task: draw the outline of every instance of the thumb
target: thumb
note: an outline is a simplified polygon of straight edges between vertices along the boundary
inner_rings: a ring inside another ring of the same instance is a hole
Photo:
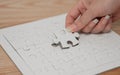
[[[67,30],[72,31],[70,32],[74,32],[79,31],[87,25],[88,25],[88,23],[94,19],[94,17],[95,19],[97,15],[92,12],[91,10],[88,10],[84,13],[83,14],[80,18],[76,19],[76,20],[73,24],[68,27],[67,26]]]

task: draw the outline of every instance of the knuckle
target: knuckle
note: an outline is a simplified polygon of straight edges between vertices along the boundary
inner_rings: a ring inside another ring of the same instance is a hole
[[[90,9],[92,10],[89,10],[89,15],[92,17],[96,17],[97,15],[97,14],[94,10]]]

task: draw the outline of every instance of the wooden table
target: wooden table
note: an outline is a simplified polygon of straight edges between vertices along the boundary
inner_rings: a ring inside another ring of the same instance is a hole
[[[52,16],[64,13],[66,12],[78,2],[80,0],[0,0],[0,28],[3,28],[13,26],[15,25],[24,23],[32,21],[41,19]],[[14,64],[3,50],[0,46],[0,75],[22,75],[15,65]],[[117,68],[117,69],[110,71],[106,72],[100,75],[120,75],[120,68]],[[116,23],[113,26],[113,30],[117,32],[119,35],[120,33],[120,21]]]

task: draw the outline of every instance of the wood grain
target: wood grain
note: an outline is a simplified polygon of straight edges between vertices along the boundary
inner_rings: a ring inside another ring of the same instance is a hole
[[[48,17],[60,14],[67,12],[68,12],[69,9],[79,1],[77,0],[0,0],[0,29],[3,28],[12,26],[24,23],[33,21],[42,19]],[[14,64],[3,50],[0,46],[0,75],[22,75],[15,65]],[[115,69],[111,71],[106,72],[100,75],[120,75],[120,68],[116,68],[118,69]],[[113,26],[113,30],[120,34],[120,21],[118,22],[116,22]]]

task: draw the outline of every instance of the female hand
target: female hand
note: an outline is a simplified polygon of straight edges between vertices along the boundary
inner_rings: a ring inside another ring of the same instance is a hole
[[[120,20],[120,0],[80,0],[78,4],[73,7],[67,15],[66,18],[66,27],[69,31],[73,32],[77,31],[81,31],[87,33],[91,33],[89,32],[93,33],[108,32],[111,30],[111,24],[113,19],[113,22],[118,20],[119,18]],[[95,19],[97,18],[99,17],[99,19]],[[111,15],[113,16],[108,16]]]

